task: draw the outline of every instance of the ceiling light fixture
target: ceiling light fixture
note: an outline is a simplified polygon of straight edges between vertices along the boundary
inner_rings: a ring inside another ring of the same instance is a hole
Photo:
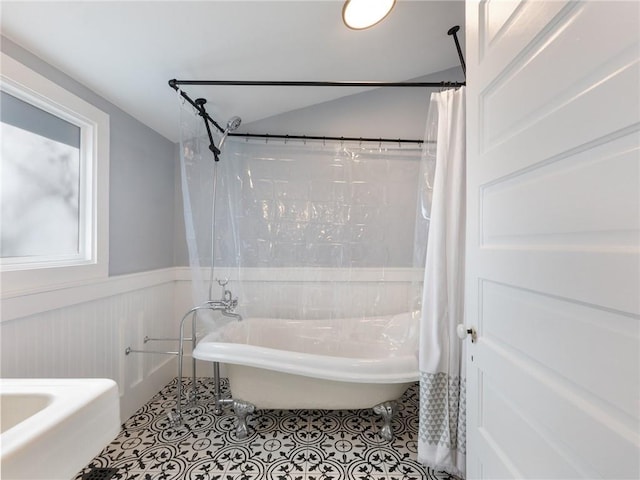
[[[382,21],[391,11],[395,4],[396,0],[346,0],[342,10],[342,17],[346,26],[355,30],[360,30],[368,28]]]

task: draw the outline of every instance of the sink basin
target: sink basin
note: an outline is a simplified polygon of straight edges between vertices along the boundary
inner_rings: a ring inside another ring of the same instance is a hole
[[[0,434],[10,429],[43,409],[53,402],[53,395],[39,394],[3,393],[0,397]]]
[[[69,480],[118,435],[120,428],[119,397],[117,385],[113,380],[105,379],[0,379],[0,470],[4,480],[20,479]]]

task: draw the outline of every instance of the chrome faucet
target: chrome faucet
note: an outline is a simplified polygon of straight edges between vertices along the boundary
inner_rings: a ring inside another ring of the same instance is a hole
[[[241,314],[233,313],[238,304],[238,297],[233,298],[231,291],[225,288],[225,287],[228,282],[228,278],[223,279],[225,280],[216,279],[217,282],[222,288],[221,300],[210,300],[206,302],[209,307],[214,310],[219,310],[222,314],[224,316],[235,318],[238,320],[242,320]]]

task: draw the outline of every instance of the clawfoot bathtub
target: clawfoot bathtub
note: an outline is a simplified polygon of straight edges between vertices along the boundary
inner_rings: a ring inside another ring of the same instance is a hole
[[[237,436],[242,437],[247,435],[246,417],[257,409],[360,409],[371,408],[383,417],[385,423],[379,435],[388,440],[392,439],[391,420],[395,412],[395,402],[418,377],[417,345],[419,312],[407,312],[402,314],[365,318],[318,320],[299,320],[264,318],[250,318],[226,325],[223,330],[207,335],[198,342],[193,352],[193,358],[226,364],[232,398],[226,403],[231,403],[238,418]]]

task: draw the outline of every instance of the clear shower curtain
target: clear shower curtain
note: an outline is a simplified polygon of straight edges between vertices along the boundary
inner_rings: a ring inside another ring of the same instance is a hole
[[[417,332],[417,311],[420,307],[426,238],[425,219],[415,223],[421,153],[419,148],[407,144],[343,142],[227,139],[218,163],[214,162],[202,119],[189,104],[181,104],[181,170],[187,246],[189,250],[194,305],[201,305],[209,299],[218,300],[229,290],[238,301],[235,312],[246,318],[283,318],[301,320],[324,320],[335,329],[317,329],[317,342],[354,341],[344,329],[354,324],[343,319],[383,322],[389,316],[388,336],[393,332],[393,315],[409,312],[416,321],[407,326]],[[218,312],[203,311],[199,315],[197,337],[217,333],[221,342],[227,325],[237,321]],[[422,264],[414,267],[414,240],[421,246]],[[413,334],[408,342],[398,341],[417,351],[417,335]],[[215,281],[229,281],[224,288]]]
[[[421,324],[419,360],[420,374],[420,396],[418,460],[432,468],[464,478],[466,457],[465,404],[465,369],[463,344],[456,335],[456,326],[463,321],[464,287],[465,189],[465,88],[431,94],[425,146],[435,145],[436,162],[425,269]]]

